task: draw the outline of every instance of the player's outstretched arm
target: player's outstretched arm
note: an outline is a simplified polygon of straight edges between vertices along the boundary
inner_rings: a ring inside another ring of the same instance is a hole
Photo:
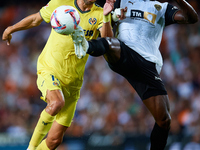
[[[182,24],[192,24],[197,22],[198,21],[198,17],[197,13],[194,9],[189,3],[184,0],[175,0],[179,6],[181,10],[180,10],[175,14],[174,19],[177,23]]]
[[[100,28],[101,37],[112,37],[113,35],[113,33],[111,25],[111,19],[110,21],[111,17],[111,11],[113,10],[114,6],[114,4],[116,0],[106,0],[106,3],[104,4],[103,11],[103,18],[104,16],[103,21],[103,25],[101,29]]]
[[[3,41],[7,41],[7,45],[10,45],[10,42],[12,38],[12,33],[22,30],[24,30],[32,28],[37,26],[40,25],[43,20],[39,13],[40,12],[33,14],[25,18],[19,22],[15,24],[12,26],[7,27],[3,33],[2,38]]]

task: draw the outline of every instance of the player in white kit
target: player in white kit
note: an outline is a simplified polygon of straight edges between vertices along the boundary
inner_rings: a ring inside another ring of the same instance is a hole
[[[126,18],[117,22],[117,38],[102,38],[98,40],[93,40],[88,42],[88,48],[85,49],[85,52],[93,56],[98,56],[103,55],[111,69],[126,78],[139,95],[143,102],[152,114],[155,120],[155,124],[150,137],[151,143],[151,150],[164,150],[167,140],[171,121],[168,95],[162,80],[159,75],[163,64],[162,57],[159,48],[164,27],[168,25],[176,23],[185,24],[192,24],[198,22],[198,15],[191,5],[184,0],[175,0],[180,8],[173,6],[167,2],[161,3],[157,1],[143,0],[117,0],[115,4],[115,8],[123,8],[127,7]]]

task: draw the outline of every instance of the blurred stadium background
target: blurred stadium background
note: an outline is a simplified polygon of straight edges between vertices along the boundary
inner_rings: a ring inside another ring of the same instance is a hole
[[[149,146],[149,135],[154,124],[154,120],[137,95],[126,80],[109,69],[103,57],[94,58],[89,56],[85,72],[84,82],[73,123],[66,133],[63,143],[57,150],[147,150]],[[38,27],[25,31],[21,31],[13,34],[12,44],[8,46],[0,39],[0,141],[0,149],[3,150],[25,150],[40,113],[46,105],[40,98],[40,93],[36,86],[36,66],[37,58],[46,42],[51,29],[49,24],[43,23]],[[164,64],[161,76],[167,88],[170,100],[172,121],[170,133],[166,150],[200,150],[200,52],[200,23],[193,25],[172,25],[165,28],[162,43],[160,49],[164,59]],[[0,31],[1,35],[6,27],[15,23],[26,16],[36,12],[49,1],[45,0],[12,0],[0,1]],[[200,12],[200,1],[196,0],[188,0],[199,14]],[[103,5],[106,0],[98,0],[97,3]],[[173,0],[169,2],[174,4]]]

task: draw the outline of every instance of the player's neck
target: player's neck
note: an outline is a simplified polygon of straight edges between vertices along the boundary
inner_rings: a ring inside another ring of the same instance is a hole
[[[83,1],[85,0],[77,0],[77,4],[82,11],[88,11],[89,10],[93,7],[93,3],[87,4]]]

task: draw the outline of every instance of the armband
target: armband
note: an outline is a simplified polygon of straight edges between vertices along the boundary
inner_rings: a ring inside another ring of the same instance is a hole
[[[111,18],[111,14],[109,12],[109,14],[105,16],[104,14],[103,17],[103,23],[105,23],[110,22]]]

